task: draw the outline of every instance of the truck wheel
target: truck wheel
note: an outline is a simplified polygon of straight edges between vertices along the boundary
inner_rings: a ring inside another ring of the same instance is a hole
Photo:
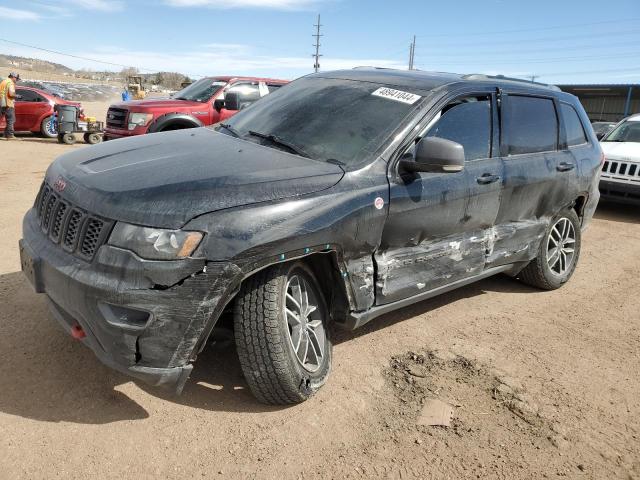
[[[96,133],[85,133],[84,135],[84,139],[85,143],[87,143],[91,145],[99,144],[102,140],[102,136],[100,134]]]
[[[523,282],[536,287],[547,290],[557,289],[567,282],[575,270],[579,257],[581,245],[581,232],[579,219],[574,209],[568,209],[553,218],[548,227],[540,245],[537,257],[522,270],[518,276]]]
[[[42,121],[40,131],[42,135],[47,138],[56,138],[58,134],[57,127],[54,116],[48,116]]]
[[[58,142],[70,145],[74,144],[76,141],[75,137],[72,133],[68,133],[66,134],[59,134],[58,137]]]
[[[314,394],[325,382],[330,370],[332,347],[328,334],[328,311],[323,294],[312,272],[301,261],[274,266],[262,271],[245,281],[236,300],[234,312],[234,322],[237,350],[244,375],[251,390],[258,400],[264,403],[282,405],[302,402]]]

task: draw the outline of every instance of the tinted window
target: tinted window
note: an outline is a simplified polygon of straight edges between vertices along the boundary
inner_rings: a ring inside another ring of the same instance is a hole
[[[202,102],[206,102],[223,87],[227,84],[227,82],[208,78],[204,78],[189,85],[175,94],[174,99]]]
[[[570,146],[583,144],[587,142],[587,139],[582,124],[576,111],[570,104],[561,103],[561,112],[566,132],[567,140],[567,145]]]
[[[17,100],[23,102],[35,102],[42,101],[40,97],[37,93],[30,91],[31,90],[16,89]]]
[[[463,145],[465,153],[465,159],[470,160],[490,157],[491,123],[491,106],[489,98],[483,97],[478,98],[473,97],[458,100],[448,105],[441,113],[441,117],[429,130],[426,136],[431,137],[437,137],[451,140]]]
[[[543,152],[557,150],[557,140],[558,124],[553,100],[543,98],[509,95],[506,107],[506,135],[507,151],[509,155]]]

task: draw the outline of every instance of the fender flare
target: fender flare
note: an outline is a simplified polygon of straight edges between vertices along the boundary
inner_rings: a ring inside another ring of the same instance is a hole
[[[167,113],[153,120],[148,129],[147,133],[153,133],[161,131],[167,126],[175,122],[184,125],[188,128],[195,128],[204,126],[204,123],[198,119],[186,113]]]

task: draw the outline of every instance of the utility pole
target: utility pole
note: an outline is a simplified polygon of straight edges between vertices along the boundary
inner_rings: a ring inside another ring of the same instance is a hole
[[[316,33],[312,36],[314,36],[317,42],[313,45],[315,48],[315,53],[311,56],[315,58],[314,69],[316,73],[319,71],[320,66],[319,61],[319,57],[323,56],[319,53],[320,43],[320,37],[324,35],[320,35],[320,27],[322,26],[320,22],[320,14],[318,14],[317,20],[317,24],[313,24],[316,28]]]
[[[531,75],[530,78],[531,78],[531,82],[534,83],[536,78],[540,77],[536,75]]]
[[[408,69],[411,70],[415,69],[414,68],[414,61],[415,51],[416,41],[416,37],[414,34],[412,43],[410,44],[409,51],[409,65]]]

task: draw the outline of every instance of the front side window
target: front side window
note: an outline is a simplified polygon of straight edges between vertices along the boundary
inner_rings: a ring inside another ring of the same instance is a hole
[[[240,82],[232,85],[225,93],[225,94],[229,92],[238,93],[239,101],[241,109],[260,99],[261,95],[259,86],[258,82]]]
[[[605,137],[602,141],[605,142],[633,142],[640,143],[640,120],[627,120],[621,124]]]
[[[439,114],[439,118],[428,130],[426,136],[443,138],[459,143],[464,147],[466,161],[490,157],[491,140],[491,101],[489,96],[459,98],[448,104]]]
[[[536,97],[509,95],[505,107],[505,136],[507,155],[513,155],[553,151],[557,149],[558,129],[558,123],[554,103],[551,99]]]
[[[221,81],[209,78],[204,78],[186,87],[175,94],[174,99],[200,102],[203,103],[208,101],[222,88],[228,83],[225,81]]]
[[[576,111],[570,104],[561,103],[561,113],[566,132],[568,146],[573,146],[587,143],[587,139],[582,124]]]
[[[257,101],[250,109],[243,110],[229,120],[229,125],[239,137],[274,148],[283,147],[283,141],[301,152],[304,156],[323,161],[335,161],[348,165],[360,162],[379,149],[419,106],[423,101],[425,92],[400,87],[390,88],[375,83],[333,78],[310,77],[299,79],[284,86]],[[220,128],[221,133],[229,133],[228,129]]]
[[[16,89],[16,100],[22,102],[37,102],[42,101],[39,95],[34,92],[30,91],[31,90]]]

